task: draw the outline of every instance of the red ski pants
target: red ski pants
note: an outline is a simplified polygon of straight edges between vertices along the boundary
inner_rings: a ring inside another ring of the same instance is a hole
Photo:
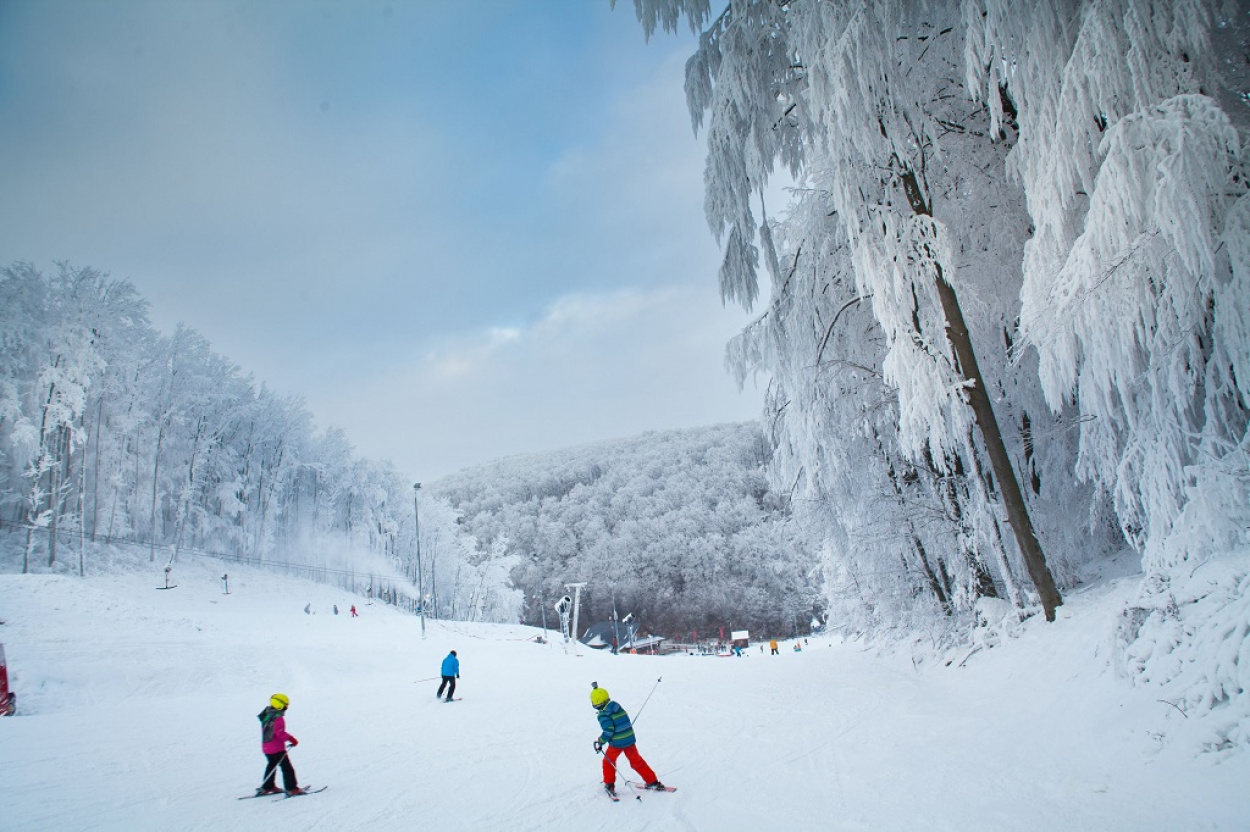
[[[614,784],[616,779],[615,761],[623,752],[634,771],[643,778],[644,783],[651,783],[657,780],[656,775],[639,753],[635,744],[624,748],[609,746],[604,749],[604,759],[602,764],[603,776],[605,784]]]

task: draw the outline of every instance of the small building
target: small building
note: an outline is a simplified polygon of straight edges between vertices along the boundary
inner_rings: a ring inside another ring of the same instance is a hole
[[[594,624],[588,627],[585,632],[579,640],[583,644],[593,649],[600,649],[611,648],[617,636],[618,626],[611,620]]]
[[[659,645],[666,639],[656,636],[643,636],[636,633],[632,626],[608,620],[594,624],[587,628],[579,641],[591,649],[611,649],[615,648],[614,652],[640,652],[653,653],[659,651]]]

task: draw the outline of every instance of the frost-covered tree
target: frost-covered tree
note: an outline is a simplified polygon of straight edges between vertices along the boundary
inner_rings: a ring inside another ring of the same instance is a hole
[[[830,262],[821,286],[832,286],[831,271],[849,271],[859,292],[853,307],[869,303],[885,344],[880,374],[897,399],[897,437],[882,431],[878,458],[910,504],[901,514],[910,522],[924,515],[908,491],[935,495],[932,482],[954,487],[943,524],[968,531],[997,556],[986,559],[996,582],[1013,571],[1013,552],[995,544],[1007,486],[990,442],[966,434],[971,393],[984,390],[1002,428],[1003,444],[1061,583],[1070,583],[1120,536],[1139,552],[1148,577],[1118,632],[1126,665],[1160,680],[1194,667],[1184,698],[1202,709],[1245,700],[1250,676],[1213,634],[1246,632],[1245,571],[1218,559],[1246,545],[1250,526],[1250,283],[1246,164],[1250,123],[1250,20],[1243,3],[1214,0],[939,0],[927,3],[733,0],[715,19],[703,1],[635,0],[647,32],[688,21],[701,40],[688,65],[687,90],[697,127],[707,114],[709,221],[727,240],[721,283],[725,298],[753,301],[758,263],[772,275],[772,306],[730,352],[741,373],[761,368],[775,376],[769,416],[784,434],[778,459],[791,477],[840,459],[864,461],[854,408],[832,401],[830,381],[804,369],[813,354],[809,328],[838,317],[827,298],[788,278],[805,256],[814,267],[829,235],[847,247],[847,262]],[[852,519],[862,503],[823,485],[836,595],[865,586],[857,560],[844,554],[858,539]],[[768,220],[759,196],[777,164],[787,166],[805,193],[825,193],[823,213],[798,204]],[[872,586],[865,601],[880,610],[884,596],[905,594],[906,584]],[[832,342],[843,357],[877,370],[849,345]],[[1246,733],[1233,730],[1213,745],[1243,741]],[[890,516],[870,497],[869,516]],[[971,344],[981,374],[969,374]],[[900,449],[911,470],[893,465]],[[825,445],[857,446],[830,454]]]
[[[1209,553],[1191,550],[1192,537],[1171,534],[1183,512],[1197,512],[1184,526],[1207,525],[1221,547],[1243,537],[1249,515],[1250,389],[1250,195],[1247,188],[1246,36],[1250,28],[1244,4],[1193,0],[1102,0],[1083,3],[968,3],[968,81],[986,98],[996,118],[1017,117],[1022,136],[1009,161],[1010,171],[1023,183],[1038,232],[1026,247],[1021,327],[1040,355],[1040,376],[1048,401],[1057,409],[1074,400],[1087,417],[1082,425],[1079,473],[1113,497],[1122,528],[1153,568]]]
[[[885,338],[882,377],[897,396],[897,444],[916,471],[935,470],[949,483],[968,474],[949,506],[1009,579],[1013,553],[998,544],[1005,512],[1048,616],[1057,601],[1032,555],[1026,506],[1047,526],[1046,513],[1088,500],[1090,529],[1102,526],[1101,498],[1087,493],[1070,470],[1111,499],[1120,528],[1153,567],[1184,556],[1196,529],[1207,528],[1206,549],[1238,541],[1246,528],[1246,332],[1244,127],[1246,123],[1245,10],[1219,0],[1080,2],[732,2],[714,19],[706,2],[635,0],[647,33],[687,21],[701,40],[687,67],[687,92],[696,127],[706,124],[708,221],[726,240],[720,287],[725,298],[752,303],[760,261],[784,292],[779,236],[810,253],[824,232],[846,243],[850,271]],[[823,192],[830,230],[814,229],[811,210],[777,224],[764,221],[762,193],[778,164],[809,190]],[[782,369],[790,429],[817,424],[822,402],[799,389],[781,354],[797,341],[767,355],[738,350],[739,368]],[[1078,547],[1068,546],[1052,557],[1063,573]],[[1079,439],[1079,461],[1066,465],[1071,435]],[[805,442],[804,464],[817,464],[816,442]],[[774,336],[801,331],[802,324],[774,326]],[[809,317],[815,303],[787,306]],[[824,441],[845,441],[836,429]]]
[[[884,336],[883,378],[897,395],[897,442],[910,459],[946,477],[968,472],[977,480],[957,505],[962,523],[1005,563],[999,513],[1004,514],[1048,619],[1060,601],[991,400],[998,374],[984,371],[974,342],[991,340],[995,333],[973,332],[958,295],[1012,281],[1012,273],[994,275],[1021,245],[1027,228],[1022,199],[983,171],[1003,154],[994,148],[986,110],[962,90],[962,52],[954,4],[861,4],[734,2],[709,25],[687,67],[687,94],[697,127],[706,115],[709,147],[707,213],[714,232],[729,229],[721,281],[723,295],[749,304],[754,299],[757,258],[776,277],[780,267],[772,228],[766,220],[757,227],[751,199],[762,192],[777,163],[827,195],[826,205],[847,248],[850,269]],[[1005,318],[1003,294],[989,291],[982,311],[992,320]],[[1003,228],[992,234],[982,229],[990,202]]]
[[[48,565],[56,563],[59,521],[66,513],[79,517],[82,511],[80,474],[85,463],[75,456],[87,440],[86,421],[92,382],[100,376],[105,361],[102,341],[111,336],[110,330],[124,328],[130,316],[144,314],[128,284],[116,284],[92,268],[77,269],[66,263],[59,263],[56,274],[46,279],[30,263],[17,263],[2,272],[14,327],[5,330],[6,378],[0,396],[8,419],[10,462],[27,482],[23,516],[27,524],[25,570],[35,547],[35,528],[48,529]]]

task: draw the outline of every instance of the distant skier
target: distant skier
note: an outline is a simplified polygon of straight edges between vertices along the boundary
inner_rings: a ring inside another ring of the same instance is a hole
[[[775,638],[770,639],[769,645],[770,647],[771,655],[779,655],[778,643]]]
[[[305,614],[311,614],[311,605],[310,603],[305,606],[304,610],[303,610]]]
[[[267,759],[263,785],[257,789],[257,795],[281,793],[275,784],[276,772],[280,765],[282,771],[285,793],[290,794],[298,794],[301,790],[298,785],[295,771],[289,756],[288,745],[292,748],[298,745],[298,740],[286,732],[284,716],[290,701],[288,696],[282,693],[274,693],[271,698],[269,705],[257,716],[262,725],[262,750]]]
[[[350,609],[350,613],[351,617],[358,617],[357,609],[353,604]]]
[[[601,735],[594,743],[595,750],[603,754],[602,770],[604,786],[609,793],[615,796],[616,760],[623,752],[634,771],[641,776],[647,789],[665,789],[637,749],[635,735],[629,716],[621,706],[610,698],[608,691],[594,683],[590,696],[591,703],[597,712],[597,718],[602,731]]]
[[[333,612],[334,615],[338,615],[339,611],[336,603],[332,606]]]
[[[455,650],[451,650],[448,656],[444,658],[441,667],[441,676],[442,680],[435,697],[442,697],[444,689],[447,689],[445,701],[452,701],[456,685],[456,681],[459,677],[459,662]]]

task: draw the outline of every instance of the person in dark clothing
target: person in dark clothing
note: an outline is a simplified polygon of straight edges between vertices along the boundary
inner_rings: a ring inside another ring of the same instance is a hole
[[[456,681],[459,677],[459,664],[456,651],[452,650],[442,663],[441,668],[441,674],[442,680],[435,697],[442,697],[444,689],[447,689],[445,701],[452,701],[456,685]]]

